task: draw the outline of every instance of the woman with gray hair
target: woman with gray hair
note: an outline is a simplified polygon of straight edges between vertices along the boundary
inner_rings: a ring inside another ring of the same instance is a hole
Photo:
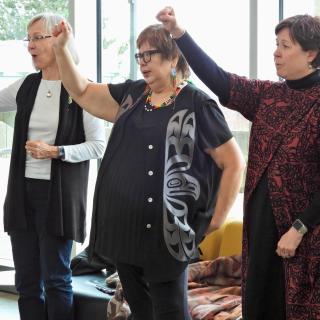
[[[54,25],[65,19],[60,16],[49,12],[33,17],[27,27],[28,34],[26,39],[34,67],[38,72],[30,74],[0,91],[0,111],[16,111],[11,161],[7,192],[4,208],[4,226],[11,239],[14,263],[16,271],[16,288],[19,294],[19,312],[22,320],[71,320],[73,317],[72,304],[73,306],[71,279],[70,256],[73,240],[83,242],[85,238],[85,222],[89,159],[99,158],[103,155],[105,144],[103,122],[84,111],[72,100],[61,83],[60,76],[52,45],[51,31]],[[69,48],[74,61],[78,63],[78,56],[72,42]]]

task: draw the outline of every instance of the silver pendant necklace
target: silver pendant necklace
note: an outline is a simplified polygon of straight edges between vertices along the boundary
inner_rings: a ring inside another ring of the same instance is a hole
[[[53,81],[54,83],[53,82],[53,86],[51,89],[48,84],[48,80],[44,80],[44,83],[46,87],[47,91],[46,96],[47,98],[51,98],[53,95],[53,94],[52,90],[56,87],[57,83],[57,81]]]

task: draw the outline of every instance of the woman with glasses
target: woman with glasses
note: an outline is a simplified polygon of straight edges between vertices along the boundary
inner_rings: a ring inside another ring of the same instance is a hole
[[[107,150],[100,168],[96,186],[90,245],[91,251],[100,256],[110,258],[115,262],[122,285],[134,319],[151,319],[174,320],[190,319],[187,306],[186,282],[186,266],[197,250],[197,246],[204,235],[219,227],[224,220],[238,192],[244,165],[240,150],[230,132],[222,114],[214,101],[187,81],[189,70],[185,60],[168,32],[160,25],[152,25],[143,30],[138,37],[136,57],[143,79],[116,84],[99,84],[90,82],[78,72],[65,45],[71,37],[70,28],[66,23],[60,23],[53,33],[56,38],[54,47],[63,82],[73,99],[89,112],[114,124]]]
[[[70,256],[73,240],[83,242],[85,238],[85,224],[89,159],[99,158],[103,155],[105,144],[103,122],[84,111],[70,97],[61,83],[59,70],[52,47],[53,41],[51,34],[52,27],[64,19],[59,15],[47,13],[38,15],[31,19],[27,27],[28,35],[26,39],[34,67],[38,72],[30,74],[0,91],[0,111],[16,111],[10,169],[7,192],[4,207],[4,226],[11,239],[14,264],[16,273],[15,283],[19,296],[18,304],[21,320],[73,320],[72,306],[73,302],[71,281]],[[70,47],[74,61],[79,61],[72,43]]]
[[[275,28],[276,46],[274,57],[277,75],[285,80],[276,82],[255,80],[250,80],[225,71],[221,68],[197,46],[188,33],[178,26],[173,9],[167,6],[157,16],[174,38],[198,76],[219,98],[222,103],[231,109],[237,110],[252,123],[245,194],[243,257],[243,319],[248,320],[268,319],[277,320],[303,320],[320,319],[320,256],[319,252],[320,236],[320,138],[320,105],[319,101],[320,89],[320,19],[305,15],[297,15],[281,21]]]

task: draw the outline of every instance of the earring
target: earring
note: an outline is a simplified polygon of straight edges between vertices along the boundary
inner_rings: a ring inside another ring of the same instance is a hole
[[[176,89],[176,73],[177,75],[176,68],[174,67],[172,67],[170,73],[172,84],[174,89],[175,87]]]
[[[308,65],[309,69],[313,69],[312,63],[309,63]]]

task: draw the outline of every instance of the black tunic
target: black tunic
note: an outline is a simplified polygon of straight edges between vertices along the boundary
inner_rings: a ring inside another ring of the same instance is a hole
[[[145,111],[145,81],[128,81],[124,84],[109,85],[111,94],[121,105],[121,114],[114,126],[100,170],[97,182],[93,215],[93,226],[90,246],[98,255],[110,258],[115,261],[144,267],[146,279],[157,281],[165,281],[174,279],[184,270],[210,222],[214,209],[221,173],[210,156],[204,150],[208,148],[216,148],[230,139],[232,135],[219,108],[214,101],[205,94],[189,84],[183,88],[173,104],[150,112]]]

